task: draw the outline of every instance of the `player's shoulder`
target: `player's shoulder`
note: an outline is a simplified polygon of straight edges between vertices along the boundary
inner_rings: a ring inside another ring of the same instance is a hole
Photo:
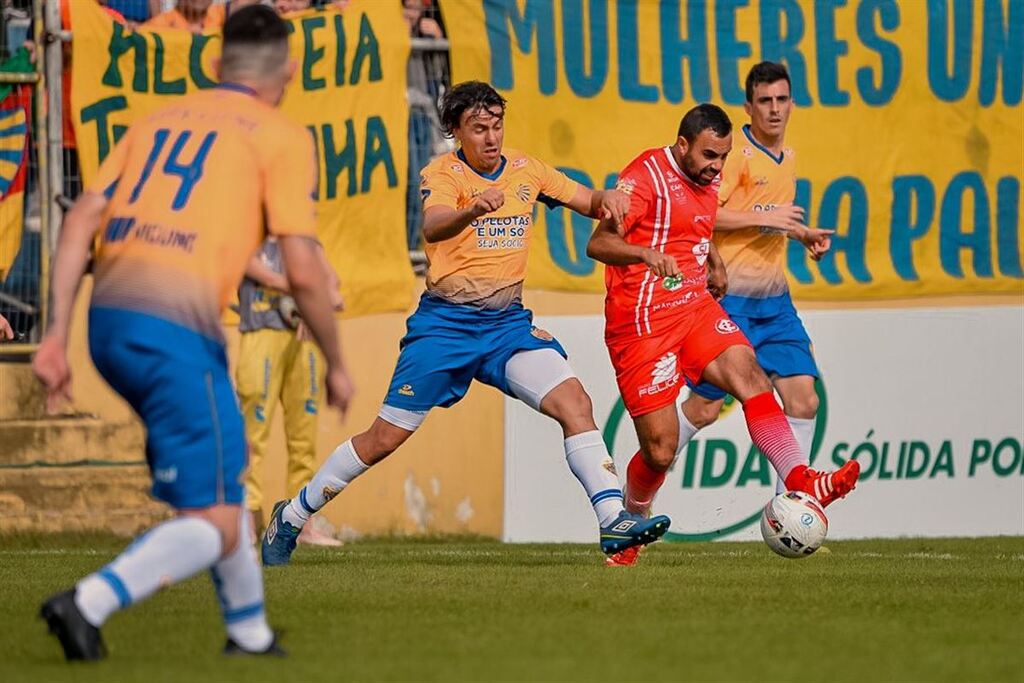
[[[451,151],[434,157],[425,165],[421,171],[421,175],[425,177],[440,175],[445,175],[455,177],[465,177],[468,169],[465,163],[460,159],[455,151]]]

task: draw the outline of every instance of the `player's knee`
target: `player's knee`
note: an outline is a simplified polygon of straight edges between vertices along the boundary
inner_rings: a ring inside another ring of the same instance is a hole
[[[567,433],[577,433],[595,428],[593,421],[593,405],[589,396],[577,378],[571,378],[566,380],[548,393],[541,402],[541,410],[559,423]]]
[[[701,398],[691,398],[686,401],[683,408],[686,418],[692,425],[698,429],[702,429],[712,424],[717,420],[720,413],[721,401],[711,401]]]
[[[676,454],[677,440],[668,435],[656,435],[647,439],[642,449],[644,458],[648,465],[657,470],[663,472],[667,471],[675,460]]]
[[[784,397],[784,411],[788,416],[800,419],[812,419],[816,416],[819,405],[819,400],[817,394],[813,391],[793,396]]]

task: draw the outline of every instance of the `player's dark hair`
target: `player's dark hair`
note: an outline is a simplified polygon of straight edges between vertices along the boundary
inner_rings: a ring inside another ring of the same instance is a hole
[[[286,22],[271,8],[261,5],[251,5],[231,13],[223,27],[223,40],[221,62],[223,71],[229,74],[253,68],[253,57],[258,54],[263,60],[263,68],[281,64],[287,59],[289,34]]]
[[[506,101],[495,89],[488,84],[480,81],[467,81],[455,85],[444,97],[441,103],[440,119],[442,130],[446,136],[451,137],[459,126],[463,112],[470,111],[500,109],[504,115]]]
[[[791,80],[785,65],[778,63],[765,61],[757,64],[750,70],[746,78],[745,87],[746,100],[749,104],[753,102],[753,95],[755,87],[760,84],[771,84],[784,79],[792,90]]]
[[[732,130],[732,124],[727,114],[718,106],[708,103],[703,103],[688,111],[681,120],[677,135],[684,138],[691,144],[703,130],[711,129],[719,137],[724,137],[730,134]]]

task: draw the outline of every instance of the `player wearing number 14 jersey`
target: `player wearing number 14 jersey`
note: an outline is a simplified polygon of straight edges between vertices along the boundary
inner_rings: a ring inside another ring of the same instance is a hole
[[[854,460],[837,473],[817,473],[804,465],[801,451],[746,336],[716,301],[727,287],[723,264],[711,240],[718,203],[718,177],[732,146],[731,124],[724,110],[704,103],[684,115],[674,145],[644,152],[620,173],[617,188],[631,196],[630,210],[620,227],[602,219],[588,245],[588,255],[606,264],[606,342],[624,403],[634,422],[641,447],[627,469],[627,510],[644,515],[677,453],[681,425],[676,402],[684,381],[696,383],[705,378],[726,389],[742,403],[750,437],[776,469],[788,488],[816,495],[822,479],[830,479],[842,496],[853,487],[860,469]],[[609,564],[633,564],[638,550],[630,548],[609,558]]]
[[[90,352],[98,371],[138,414],[146,427],[146,456],[153,475],[153,495],[176,509],[179,515],[150,529],[110,563],[44,603],[41,613],[69,659],[96,660],[105,655],[99,628],[112,614],[149,597],[160,588],[209,569],[219,599],[228,636],[227,654],[281,654],[265,618],[261,570],[249,541],[248,516],[241,513],[246,452],[243,424],[229,375],[219,317],[266,231],[277,236],[295,301],[327,359],[327,401],[343,409],[352,390],[342,363],[324,269],[315,242],[313,150],[309,134],[274,110],[295,67],[288,59],[288,27],[270,8],[253,6],[235,12],[224,27],[219,87],[183,98],[134,124],[103,163],[89,188],[65,219],[54,264],[52,320],[32,366],[54,400],[69,397],[70,381],[66,351],[72,304],[96,234],[100,236],[89,317]]]

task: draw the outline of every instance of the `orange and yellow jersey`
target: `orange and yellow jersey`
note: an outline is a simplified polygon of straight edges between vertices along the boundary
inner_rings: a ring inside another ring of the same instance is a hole
[[[548,164],[517,151],[505,149],[499,167],[491,174],[481,174],[472,168],[460,150],[435,158],[422,171],[421,191],[425,210],[435,206],[445,206],[458,211],[466,207],[488,188],[496,188],[502,191],[505,203],[498,210],[475,220],[457,236],[440,242],[427,243],[425,249],[429,264],[426,283],[429,294],[453,303],[500,311],[521,300],[522,284],[526,273],[528,249],[532,231],[534,204],[539,201],[552,206],[569,203],[577,191],[578,184]]]
[[[726,264],[729,282],[727,308],[730,312],[755,317],[767,317],[775,314],[777,307],[789,292],[784,267],[787,239],[783,233],[767,227],[756,227],[730,231],[714,231],[713,240]],[[796,166],[794,150],[786,146],[778,157],[753,138],[749,125],[744,125],[740,133],[734,136],[733,148],[722,170],[719,204],[723,208],[740,211],[767,211],[794,201],[796,188]]]
[[[176,9],[172,9],[154,16],[141,25],[145,29],[168,29],[191,30],[191,25],[182,13]],[[211,4],[203,18],[202,31],[212,31],[222,28],[226,18],[225,6],[221,4]]]
[[[128,310],[161,318],[218,341],[223,339],[220,318],[242,277],[247,263],[267,234],[316,236],[315,206],[312,196],[316,180],[314,149],[309,133],[241,86],[223,83],[220,87],[190,95],[134,124],[101,166],[89,190],[108,197],[94,269],[92,306]]]

